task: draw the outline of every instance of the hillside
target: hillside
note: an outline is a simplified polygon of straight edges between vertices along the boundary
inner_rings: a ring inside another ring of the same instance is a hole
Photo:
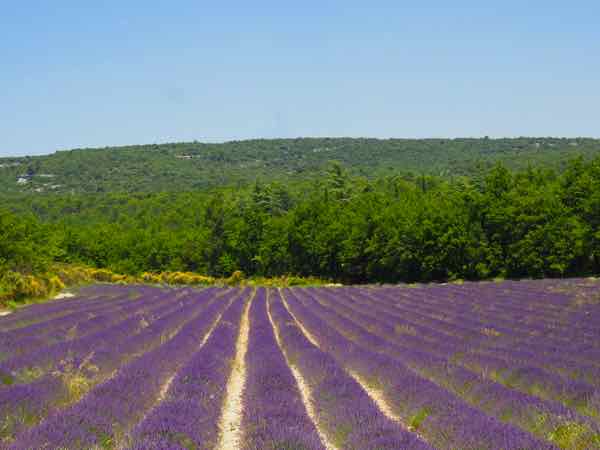
[[[61,151],[45,156],[0,158],[0,189],[2,193],[87,192],[142,192],[203,190],[225,185],[244,185],[259,179],[266,181],[304,180],[314,178],[331,161],[340,161],[351,174],[373,177],[395,174],[423,174],[443,176],[478,175],[499,161],[512,169],[522,169],[530,165],[539,168],[561,169],[566,161],[580,155],[588,157],[600,154],[600,139],[530,138],[498,139],[424,139],[418,140],[400,139],[300,138],[291,139],[234,141],[220,144],[211,144],[194,142]]]

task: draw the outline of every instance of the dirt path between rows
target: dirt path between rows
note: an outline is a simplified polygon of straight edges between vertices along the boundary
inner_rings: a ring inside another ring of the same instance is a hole
[[[246,372],[245,357],[248,349],[249,327],[249,310],[256,291],[246,305],[242,316],[240,330],[236,346],[236,353],[231,374],[228,381],[220,426],[221,432],[220,441],[217,448],[224,450],[233,450],[241,448],[242,431],[241,427],[243,406],[242,401],[243,390],[246,383]]]

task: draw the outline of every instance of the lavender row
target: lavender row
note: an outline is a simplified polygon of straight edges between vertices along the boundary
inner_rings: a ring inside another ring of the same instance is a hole
[[[400,424],[385,417],[361,386],[337,363],[333,357],[311,344],[300,330],[283,304],[278,292],[274,291],[270,301],[270,311],[288,360],[295,365],[310,387],[311,398],[317,422],[334,446],[341,449],[397,449],[401,448],[422,449],[432,448],[416,435],[404,429]]]
[[[419,335],[423,334],[429,338],[430,346],[446,353],[446,356],[486,376],[492,377],[496,380],[531,393],[542,395],[546,398],[564,402],[575,407],[584,414],[594,414],[594,408],[588,408],[588,404],[596,404],[600,385],[600,369],[587,361],[575,363],[554,353],[546,354],[519,349],[515,344],[511,349],[502,350],[494,347],[493,343],[500,336],[492,335],[481,337],[472,330],[468,340],[448,334],[442,334],[435,328],[425,329],[413,324],[410,328]],[[381,307],[387,315],[402,320],[415,316],[408,310],[403,310],[403,315],[394,316],[394,312],[371,297],[368,308]],[[347,290],[345,292],[352,295],[355,291]],[[523,375],[531,376],[527,381]],[[457,325],[456,330],[463,328]],[[563,374],[559,377],[555,372]],[[419,338],[409,338],[414,341]]]
[[[80,310],[84,310],[95,305],[108,303],[125,295],[131,299],[142,297],[151,296],[161,291],[161,289],[147,286],[124,286],[102,285],[94,285],[94,286],[82,288],[74,298],[68,298],[58,299],[43,303],[30,305],[25,308],[22,308],[7,316],[0,318],[0,330],[5,331],[45,321]]]
[[[558,347],[549,347],[547,352],[543,354],[533,352],[519,348],[518,342],[512,341],[511,351],[502,353],[502,349],[488,348],[490,342],[494,342],[501,336],[510,336],[510,330],[502,330],[502,333],[498,331],[499,327],[497,325],[488,329],[476,327],[465,329],[464,322],[469,321],[468,317],[461,316],[454,319],[457,323],[441,320],[438,313],[434,318],[412,311],[420,309],[416,303],[412,308],[405,306],[392,305],[392,307],[414,319],[417,319],[419,323],[426,323],[438,333],[441,329],[443,333],[452,335],[455,340],[462,340],[467,339],[470,352],[476,352],[487,353],[491,356],[511,358],[506,363],[517,364],[524,364],[533,362],[542,355],[544,360],[540,362],[543,366],[571,373],[574,377],[590,381],[599,380],[600,370],[594,363],[578,358],[571,353],[566,354]],[[378,304],[387,304],[384,297],[380,295],[376,296],[371,294],[370,298]],[[443,306],[437,309],[443,312]]]
[[[85,360],[89,362],[88,366],[95,366],[97,371],[105,371],[107,362],[102,360],[108,355],[113,359],[129,348],[133,349],[139,347],[140,343],[154,336],[160,336],[170,330],[165,325],[170,324],[171,329],[186,321],[189,314],[201,311],[206,300],[212,297],[211,289],[199,295],[189,295],[176,300],[166,297],[158,304],[138,310],[127,316],[115,324],[80,338],[51,345],[28,354],[10,359],[4,362],[2,366],[3,373],[11,374],[13,382],[27,382],[27,378],[21,374],[43,374],[50,375],[55,370],[59,370],[66,361],[78,366]]]
[[[414,426],[434,445],[439,448],[484,449],[549,449],[555,447],[549,443],[540,440],[518,428],[501,422],[495,418],[487,415],[458,398],[429,380],[419,376],[401,362],[387,356],[360,347],[330,327],[301,303],[296,297],[293,291],[286,289],[285,294],[289,307],[310,333],[314,334],[322,346],[341,364],[380,388],[386,400],[395,413]]]
[[[477,309],[478,316],[482,317],[487,313],[491,313],[495,322],[505,316],[512,318],[523,318],[532,317],[532,312],[535,313],[535,317],[540,320],[547,317],[549,321],[560,319],[562,311],[542,312],[542,308],[531,301],[531,296],[541,295],[536,292],[520,297],[514,292],[506,293],[499,287],[502,285],[495,285],[496,289],[487,294],[483,285],[479,290],[467,289],[463,286],[435,286],[420,290],[409,290],[396,288],[379,290],[377,292],[378,296],[390,294],[399,298],[402,293],[409,294],[408,299],[418,299],[415,306],[424,307],[431,307],[432,311],[441,312],[446,315],[450,313],[461,314],[471,310]],[[475,319],[474,315],[470,314],[465,319]],[[440,306],[445,307],[440,310]]]
[[[0,318],[0,330],[5,331],[58,316],[66,314],[79,308],[85,308],[88,304],[92,304],[107,299],[107,294],[86,292],[82,290],[76,296],[69,298],[58,299],[38,304],[27,305],[27,307],[18,309],[11,314]]]
[[[540,394],[545,395],[547,390],[549,398],[561,399],[566,396],[569,405],[573,405],[580,411],[586,411],[586,398],[598,398],[586,384],[591,383],[598,388],[600,377],[599,368],[594,365],[594,354],[598,356],[598,351],[590,348],[589,342],[594,341],[572,332],[570,339],[575,343],[571,346],[562,344],[547,345],[549,332],[539,323],[529,323],[529,333],[535,336],[524,343],[510,339],[510,334],[494,336],[486,343],[478,342],[479,349],[475,348],[475,342],[471,341],[469,352],[461,356],[462,363],[476,368],[479,363],[486,362],[481,372],[488,373],[506,384],[532,393],[541,390]],[[579,329],[577,325],[567,321],[565,326],[569,329]],[[564,376],[586,381],[581,383],[568,379],[564,379]],[[548,369],[563,374],[562,378],[548,371]],[[506,342],[502,347],[494,344],[499,342]]]
[[[63,341],[56,343],[51,343],[47,346],[35,349],[35,340],[32,344],[26,340],[14,342],[17,346],[22,347],[19,355],[2,362],[0,366],[0,373],[6,373],[16,376],[18,372],[36,367],[39,372],[47,370],[46,364],[53,364],[63,359],[69,354],[77,354],[77,350],[82,344],[86,350],[92,344],[94,349],[98,347],[97,334],[104,335],[113,328],[122,329],[122,321],[128,321],[130,333],[134,333],[145,326],[147,322],[155,316],[169,312],[169,308],[176,308],[177,304],[169,294],[160,299],[150,298],[145,301],[138,302],[138,308],[134,308],[129,314],[124,315],[117,313],[115,318],[122,320],[113,325],[96,330],[77,339]],[[34,347],[31,352],[27,351],[30,344]]]
[[[401,343],[411,348],[427,348],[428,352],[443,357],[450,362],[455,362],[474,370],[481,376],[490,378],[527,393],[551,400],[556,400],[586,415],[597,416],[600,412],[600,391],[592,385],[576,380],[566,379],[539,367],[531,367],[532,363],[540,358],[536,355],[525,361],[523,366],[515,365],[515,360],[508,362],[504,359],[494,358],[488,354],[474,353],[473,348],[464,347],[465,342],[450,336],[440,335],[431,330],[414,323],[407,324],[405,316],[398,315],[389,310],[369,301],[359,302],[362,297],[353,295],[351,289],[342,291],[346,295],[344,304],[355,309],[365,318],[378,322],[385,322],[387,328],[384,337],[402,335]],[[546,362],[542,360],[538,365],[543,366]],[[423,339],[423,335],[429,336],[427,340]],[[508,353],[507,358],[515,357]],[[469,347],[474,345],[469,341]]]
[[[475,326],[485,327],[485,320],[491,320],[495,326],[508,326],[515,336],[519,330],[521,337],[527,338],[534,327],[538,333],[544,335],[543,343],[549,342],[559,344],[563,349],[579,350],[581,345],[594,345],[594,340],[587,341],[581,329],[570,327],[564,307],[556,310],[550,317],[540,311],[539,302],[531,300],[542,295],[552,298],[546,300],[555,301],[556,294],[551,295],[537,292],[529,292],[523,297],[515,297],[514,292],[504,293],[497,284],[497,289],[491,291],[495,297],[488,297],[483,289],[475,290],[462,290],[459,295],[452,296],[453,290],[456,295],[463,286],[449,286],[435,287],[424,290],[425,298],[419,297],[414,306],[422,308],[427,304],[432,305],[428,313],[442,312],[447,318],[452,312],[452,317],[467,321],[471,320]],[[389,291],[399,293],[399,289]],[[477,316],[472,313],[476,308]],[[386,295],[384,291],[379,294]]]
[[[580,380],[593,379],[598,370],[588,364],[574,365],[555,357],[545,358],[536,354],[523,354],[516,350],[504,352],[504,354],[494,353],[484,349],[480,340],[478,349],[474,340],[465,341],[450,335],[439,334],[435,329],[422,327],[414,323],[408,326],[404,323],[409,312],[403,315],[370,301],[364,304],[364,308],[384,315],[398,322],[393,324],[400,331],[406,329],[416,336],[402,335],[402,342],[426,345],[428,349],[453,361],[478,372],[482,376],[492,378],[514,388],[548,399],[560,401],[584,414],[595,415],[598,408],[598,388]],[[554,370],[564,368],[576,379],[562,377],[542,367],[547,367]],[[360,296],[353,295],[354,291],[348,290],[353,299],[360,299]],[[497,337],[489,335],[488,339],[493,341]],[[423,342],[422,336],[427,336],[427,343]]]
[[[540,295],[546,297],[543,301],[554,302],[557,294],[541,294],[537,292],[526,292],[527,296],[519,297],[512,293],[498,293],[492,298],[472,289],[448,304],[444,304],[446,311],[452,309],[460,316],[466,313],[473,318],[472,311],[477,307],[477,319],[491,321],[496,325],[508,326],[512,331],[513,336],[519,335],[524,339],[530,338],[533,330],[537,336],[543,336],[544,340],[533,338],[532,343],[548,343],[559,346],[565,350],[580,351],[582,345],[591,348],[600,344],[591,339],[587,340],[587,331],[579,327],[573,327],[568,314],[576,307],[568,305],[555,310],[552,314],[542,311],[540,304]]]
[[[535,434],[542,439],[552,439],[558,435],[557,430],[572,428],[577,430],[577,435],[562,434],[558,443],[567,448],[572,448],[575,444],[582,448],[594,448],[595,443],[600,443],[600,429],[591,419],[580,416],[559,403],[546,401],[512,390],[492,381],[483,379],[471,372],[444,359],[428,353],[426,344],[421,347],[403,346],[399,340],[388,338],[395,335],[394,328],[383,319],[378,319],[362,311],[356,311],[347,306],[348,299],[341,295],[335,295],[324,290],[315,291],[311,289],[310,294],[318,296],[320,300],[297,291],[299,297],[307,307],[335,329],[346,335],[359,346],[385,354],[406,364],[422,376],[430,379],[487,413]]]
[[[112,301],[101,301],[94,304],[88,305],[84,308],[44,321],[37,322],[33,324],[0,333],[0,344],[3,344],[6,338],[12,338],[17,339],[32,335],[39,335],[54,331],[54,330],[68,328],[74,325],[79,321],[84,319],[92,315],[121,305],[130,301],[125,292],[121,297]]]
[[[419,364],[420,369],[433,377],[438,375],[436,382],[459,391],[470,400],[485,402],[486,397],[501,397],[503,401],[487,404],[485,410],[489,412],[497,411],[511,402],[516,405],[516,412],[519,412],[519,404],[530,405],[530,408],[521,407],[522,411],[535,417],[542,417],[536,413],[543,411],[544,423],[542,427],[537,421],[529,427],[536,430],[541,434],[543,429],[553,428],[553,421],[548,419],[547,415],[551,414],[565,421],[574,420],[590,424],[588,420],[566,410],[562,405],[555,402],[543,402],[536,398],[506,389],[498,384],[485,380],[478,382],[474,374],[452,363],[452,358],[444,357],[431,359],[434,355],[429,355],[429,363],[425,359]],[[416,355],[420,354],[422,349],[427,349],[425,355],[429,354],[434,347],[448,347],[448,342],[432,345],[431,341],[424,341],[420,336],[422,332],[418,326],[407,329],[394,323],[389,313],[383,314],[371,302],[360,309],[360,313],[357,317],[363,320],[363,325],[368,327],[369,331],[376,333],[381,322],[388,322],[384,332],[378,335],[399,344],[403,350],[402,356],[406,358],[416,351]],[[580,397],[589,393],[590,386],[583,386],[579,383],[569,382],[570,392],[575,396]],[[515,422],[527,422],[520,420],[503,412],[502,417]],[[402,334],[401,340],[393,339],[394,335],[398,336],[397,329],[401,333],[407,332],[411,334]],[[448,352],[452,355],[456,354],[452,349]],[[419,361],[419,356],[412,362]],[[417,345],[420,340],[421,346]]]
[[[133,430],[129,439],[129,448],[146,450],[199,448],[206,449],[215,448],[219,435],[219,423],[227,382],[231,372],[242,313],[248,299],[247,297],[236,300],[225,312],[203,347],[195,353],[186,365],[177,373],[164,398]]]
[[[33,335],[38,335],[55,331],[59,331],[70,326],[77,324],[78,319],[88,317],[126,305],[138,303],[141,300],[157,298],[163,292],[156,289],[151,291],[146,295],[142,297],[131,298],[132,290],[126,289],[122,289],[119,295],[112,298],[102,297],[87,302],[82,302],[80,308],[74,308],[64,309],[62,314],[53,316],[44,320],[36,321],[35,323],[18,328],[14,328],[0,333],[0,343],[4,337],[22,338]]]
[[[26,426],[37,423],[51,412],[62,408],[76,401],[90,389],[132,358],[151,350],[170,338],[174,334],[187,322],[203,312],[206,301],[212,297],[212,290],[207,290],[200,296],[192,296],[180,299],[171,310],[167,309],[155,318],[144,314],[144,327],[139,330],[139,317],[124,320],[118,326],[112,327],[78,342],[76,347],[54,349],[54,353],[49,355],[50,361],[62,361],[56,371],[48,373],[31,383],[15,385],[0,391],[0,415],[6,417],[7,425],[4,431],[5,439],[9,439]],[[223,296],[225,301],[231,293]],[[65,356],[61,360],[60,354]]]
[[[508,281],[500,283],[465,283],[461,285],[429,285],[419,289],[410,290],[414,292],[421,291],[436,299],[441,290],[442,296],[459,298],[473,294],[487,304],[492,306],[505,303],[507,298],[512,310],[520,309],[524,312],[534,310],[550,316],[558,316],[571,302],[570,296],[563,293],[549,291],[548,287],[526,282],[517,282]],[[390,291],[397,291],[398,287],[394,286],[390,288],[384,288],[379,292]]]
[[[452,296],[448,285],[439,287],[434,287],[418,292],[411,291],[411,295],[400,302],[429,316],[436,317],[442,321],[453,321],[460,320],[461,325],[470,329],[480,330],[485,328],[489,321],[493,320],[493,326],[500,331],[509,331],[514,335],[518,334],[523,337],[527,337],[530,330],[530,323],[525,324],[525,328],[518,328],[519,321],[524,318],[526,320],[531,316],[521,309],[512,314],[508,314],[510,308],[506,300],[501,304],[490,308],[491,300],[474,293],[478,297],[471,298],[465,292],[460,296]],[[400,301],[400,289],[384,292],[379,291],[375,296],[378,300],[388,299],[394,302]],[[535,317],[539,319],[541,313],[537,312]],[[498,296],[493,300],[498,301]],[[564,344],[564,339],[559,341]],[[547,327],[543,330],[548,331]]]
[[[162,303],[157,291],[153,296],[149,296],[137,301],[132,301],[126,298],[119,301],[113,301],[104,306],[73,313],[53,320],[51,325],[36,329],[34,334],[30,331],[23,333],[19,330],[6,333],[0,337],[0,352],[3,356],[0,360],[20,355],[24,355],[39,348],[57,343],[66,340],[70,340],[90,334],[108,326],[117,321],[135,313],[154,304],[158,305]],[[163,293],[162,300],[168,299]]]
[[[469,306],[469,301],[464,302],[467,307],[460,310],[453,314],[448,314],[452,304],[440,302],[440,304],[426,308],[422,305],[424,301],[420,298],[409,297],[409,302],[396,303],[392,306],[402,308],[404,312],[413,312],[417,311],[424,315],[421,319],[428,320],[437,329],[441,329],[461,337],[468,337],[472,340],[477,339],[491,343],[499,342],[498,336],[510,340],[511,347],[519,343],[518,338],[532,340],[532,334],[543,336],[543,340],[537,338],[538,342],[545,343],[551,349],[559,345],[561,349],[565,347],[564,341],[554,342],[549,338],[547,326],[533,323],[529,323],[526,330],[518,330],[512,325],[517,319],[512,318],[510,322],[504,322],[498,319],[498,314],[493,315],[486,321],[477,318]],[[379,292],[371,297],[379,303],[383,302],[389,304],[394,300]],[[481,316],[479,308],[476,316]],[[494,339],[490,339],[490,331],[493,335]],[[471,303],[477,303],[474,299]]]
[[[228,303],[218,301],[212,303],[200,316],[191,320],[171,339],[159,347],[146,353],[122,367],[115,376],[93,388],[81,401],[63,411],[53,414],[41,424],[28,430],[20,436],[10,448],[15,449],[42,448],[69,448],[114,447],[123,439],[130,428],[152,408],[165,384],[202,344],[203,339]]]
[[[246,361],[247,373],[243,401],[244,406],[242,424],[244,435],[242,450],[278,449],[283,448],[313,450],[325,450],[316,429],[310,419],[293,375],[276,341],[275,335],[267,314],[266,293],[265,289],[259,289],[250,310],[250,331]]]
[[[594,375],[599,375],[598,369],[586,361],[576,364],[568,361],[563,356],[559,357],[557,353],[553,351],[547,354],[525,350],[520,350],[518,346],[513,343],[509,348],[501,349],[493,344],[506,336],[493,334],[484,339],[471,339],[463,350],[464,354],[459,357],[469,365],[476,366],[477,361],[485,363],[484,372],[506,373],[506,378],[512,379],[523,371],[545,374],[544,378],[560,381],[560,377],[541,368],[546,367],[552,370],[569,373],[576,378],[583,379],[588,378],[592,380],[597,379]],[[572,385],[580,384],[576,391],[581,391],[586,384],[566,379],[563,384]],[[453,340],[453,337],[449,336],[440,341],[436,337],[436,341],[446,343]],[[564,385],[561,389],[557,384],[556,393],[568,391]],[[545,340],[545,336],[540,332],[539,340]],[[529,343],[525,346],[529,349],[533,346]],[[537,327],[532,327],[534,333]],[[368,307],[373,307],[372,302]],[[460,342],[460,338],[455,341]],[[577,373],[572,373],[577,369]],[[543,382],[543,378],[538,381]]]

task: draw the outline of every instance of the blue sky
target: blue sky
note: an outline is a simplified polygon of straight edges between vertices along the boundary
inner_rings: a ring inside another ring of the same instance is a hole
[[[410,137],[501,136],[600,136],[600,2],[590,1],[449,1],[258,1],[103,1],[99,2],[0,0],[0,155],[40,154],[66,148],[194,140],[213,141],[260,137],[335,136]]]

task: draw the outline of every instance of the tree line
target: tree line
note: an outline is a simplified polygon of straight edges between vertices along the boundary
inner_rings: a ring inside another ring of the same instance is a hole
[[[243,188],[220,188],[204,192],[173,192],[120,194],[34,195],[4,198],[5,207],[0,214],[0,271],[37,272],[53,262],[80,263],[128,274],[155,271],[189,271],[215,276],[227,276],[239,269],[249,276],[276,276],[288,274],[319,277],[350,283],[437,281],[457,279],[472,279],[576,276],[600,273],[600,158],[589,161],[580,158],[571,161],[562,173],[532,167],[515,173],[499,163],[480,177],[389,176],[371,179],[349,174],[340,164],[332,164],[323,176],[315,180],[284,184],[280,182],[259,183]]]

